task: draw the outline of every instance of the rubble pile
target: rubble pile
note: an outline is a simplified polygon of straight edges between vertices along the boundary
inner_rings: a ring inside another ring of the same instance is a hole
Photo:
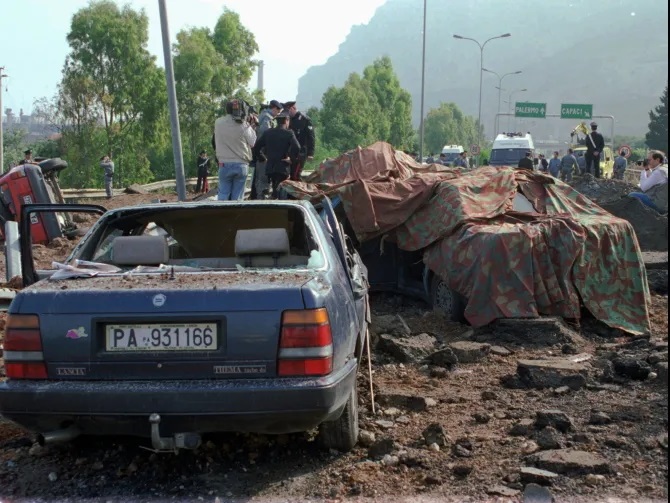
[[[640,191],[639,187],[623,181],[610,179],[597,179],[589,174],[575,178],[571,183],[572,187],[601,206],[605,210],[618,217],[629,221],[635,230],[642,251],[668,251],[668,215],[662,215],[641,203],[638,199],[626,197],[631,192]]]
[[[601,205],[618,200],[631,192],[640,191],[638,186],[623,181],[612,179],[597,179],[588,173],[581,176],[575,176],[570,184],[575,189],[593,201]]]

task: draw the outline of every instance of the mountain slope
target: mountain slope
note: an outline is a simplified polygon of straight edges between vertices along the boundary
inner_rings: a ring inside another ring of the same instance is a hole
[[[507,100],[511,91],[527,88],[527,92],[514,94],[513,101],[546,102],[548,114],[559,114],[561,102],[594,104],[594,115],[615,116],[615,134],[642,135],[647,131],[648,111],[658,104],[668,76],[668,38],[667,25],[668,5],[659,0],[452,0],[427,0],[425,113],[443,102],[453,101],[466,113],[476,117],[478,111],[480,51],[475,42],[453,39],[454,33],[484,41],[489,37],[510,32],[512,37],[489,42],[484,49],[484,67],[501,74],[521,70],[523,74],[506,77],[503,82],[502,101]],[[360,72],[377,58],[387,54],[391,59],[402,86],[411,93],[414,105],[413,118],[418,125],[421,87],[422,1],[418,0],[388,0],[375,14],[368,24],[354,27],[337,52],[325,64],[310,68],[299,81],[298,100],[302,109],[320,105],[320,98],[330,85],[341,86],[351,72]],[[567,139],[574,122],[549,118],[545,120],[511,119],[510,128],[529,129],[541,136]],[[482,119],[487,135],[492,136],[493,124],[498,105],[497,76],[484,72],[482,91]],[[602,119],[604,134],[610,134],[609,120]],[[507,112],[507,103],[501,103],[501,112]],[[504,117],[500,126],[507,125]]]

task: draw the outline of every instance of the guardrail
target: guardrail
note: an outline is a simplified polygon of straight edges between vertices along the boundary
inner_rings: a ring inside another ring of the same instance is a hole
[[[64,199],[71,199],[88,198],[93,199],[106,197],[106,193],[104,189],[61,189]],[[139,185],[140,189],[150,192],[163,189],[174,188],[176,189],[176,179],[153,182],[143,185]],[[126,188],[122,189],[113,189],[113,195],[117,196],[118,195],[127,194]],[[197,178],[190,178],[185,181],[187,186],[197,184]],[[218,183],[218,176],[208,177],[209,184]]]

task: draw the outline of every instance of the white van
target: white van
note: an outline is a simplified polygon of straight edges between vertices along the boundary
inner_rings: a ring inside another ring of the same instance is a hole
[[[509,166],[516,167],[520,159],[525,158],[526,152],[530,151],[534,158],[535,150],[533,140],[530,133],[502,133],[497,135],[496,139],[494,140],[489,161],[489,165],[494,166]]]
[[[456,161],[456,160],[463,151],[464,153],[464,148],[459,145],[445,145],[442,150],[441,154],[445,154],[445,158],[442,161],[448,164],[451,164]]]

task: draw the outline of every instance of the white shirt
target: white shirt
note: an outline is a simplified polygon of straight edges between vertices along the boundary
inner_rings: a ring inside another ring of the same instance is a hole
[[[640,177],[640,186],[641,190],[645,192],[651,188],[656,185],[664,184],[668,183],[668,165],[660,165],[655,168],[648,174],[647,170],[642,170]]]

